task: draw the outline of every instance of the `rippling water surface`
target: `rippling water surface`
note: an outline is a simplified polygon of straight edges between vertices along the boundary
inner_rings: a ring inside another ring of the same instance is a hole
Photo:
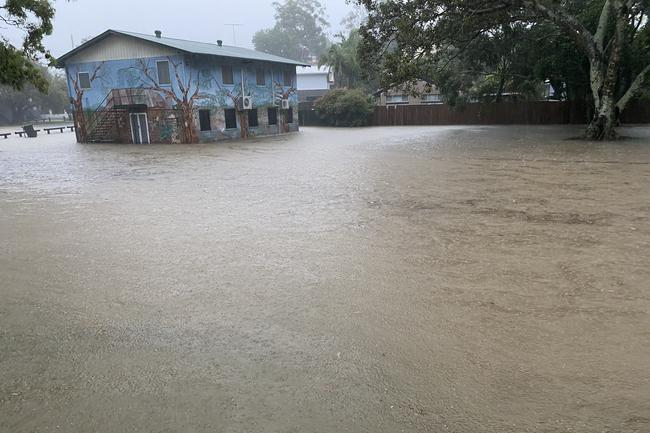
[[[408,127],[345,130],[309,128],[291,136],[214,145],[78,145],[70,133],[0,142],[0,432],[62,431],[241,432],[641,432],[650,431],[650,128],[629,128],[624,141],[596,144],[566,139],[580,134],[580,129],[549,127]]]

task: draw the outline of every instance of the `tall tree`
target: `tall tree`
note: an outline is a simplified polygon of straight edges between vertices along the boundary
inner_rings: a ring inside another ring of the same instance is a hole
[[[48,89],[47,93],[40,92],[33,84],[26,84],[23,89],[19,91],[5,85],[0,86],[0,123],[9,124],[17,124],[37,120],[39,119],[41,114],[45,112],[51,111],[58,114],[63,113],[68,106],[67,84],[64,76],[51,74],[46,68],[41,66],[41,73],[48,82]]]
[[[585,134],[590,139],[615,139],[618,114],[647,86],[650,69],[650,26],[648,22],[650,0],[415,0],[407,2],[396,0],[356,0],[366,6],[369,12],[368,23],[362,27],[364,53],[369,64],[381,62],[381,74],[393,81],[405,81],[409,79],[435,80],[437,75],[444,75],[447,68],[486,38],[502,37],[504,26],[520,25],[525,29],[545,30],[550,38],[557,42],[570,43],[572,47],[584,60],[589,80],[586,84],[594,107],[594,115]]]
[[[9,86],[19,91],[29,82],[42,92],[47,90],[48,81],[36,63],[42,60],[52,63],[53,58],[43,45],[42,41],[45,36],[52,33],[52,22],[54,15],[54,9],[49,0],[6,0],[0,4],[0,22],[6,27],[19,30],[24,35],[21,48],[13,46],[5,36],[0,35],[0,84]]]
[[[325,31],[329,24],[325,17],[325,11],[321,3],[317,0],[285,0],[284,3],[274,2],[273,5],[276,11],[275,16],[276,23],[273,28],[257,31],[253,37],[253,44],[257,50],[296,60],[308,61],[312,57],[318,57],[325,52],[328,42]]]
[[[319,60],[319,66],[328,65],[334,74],[334,82],[337,87],[356,88],[361,82],[362,73],[359,58],[359,54],[360,38],[358,30],[352,30],[347,37],[342,34],[338,34],[339,41],[332,44],[329,48],[326,53],[321,56]]]

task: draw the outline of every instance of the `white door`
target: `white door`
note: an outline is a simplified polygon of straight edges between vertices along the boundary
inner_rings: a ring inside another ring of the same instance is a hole
[[[135,144],[148,144],[149,142],[148,126],[146,113],[131,113],[130,117],[131,121],[131,126],[133,142]]]

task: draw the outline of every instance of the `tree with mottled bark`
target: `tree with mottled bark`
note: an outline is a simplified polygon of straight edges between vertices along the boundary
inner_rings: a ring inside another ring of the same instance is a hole
[[[477,42],[493,35],[501,35],[504,24],[528,27],[545,26],[552,30],[547,37],[569,39],[575,48],[576,54],[584,59],[588,69],[590,96],[593,106],[593,116],[585,134],[587,139],[604,140],[615,139],[619,115],[628,105],[650,83],[650,26],[648,22],[650,0],[413,0],[406,2],[398,0],[356,0],[369,10],[368,22],[362,28],[364,57],[366,64],[378,64],[385,83],[392,81],[397,85],[409,80],[421,79],[436,84],[435,77],[451,65],[465,52],[473,47]]]

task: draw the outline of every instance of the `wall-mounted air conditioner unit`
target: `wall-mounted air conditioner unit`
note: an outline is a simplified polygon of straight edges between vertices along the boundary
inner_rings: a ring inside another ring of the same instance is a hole
[[[249,110],[253,109],[253,101],[252,97],[248,96],[244,96],[242,99],[242,108],[245,110]]]
[[[288,110],[290,108],[289,101],[288,99],[282,99],[281,104],[281,108],[285,110]]]

